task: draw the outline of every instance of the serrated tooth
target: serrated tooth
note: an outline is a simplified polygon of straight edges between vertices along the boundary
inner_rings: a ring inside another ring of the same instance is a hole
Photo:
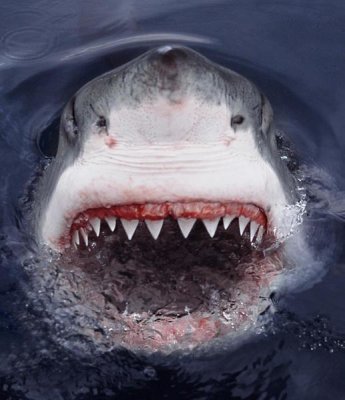
[[[243,233],[249,221],[249,218],[247,218],[243,216],[239,216],[238,220],[239,222],[239,227],[240,235],[242,236]]]
[[[250,224],[250,241],[253,242],[254,237],[258,229],[259,225],[255,221],[251,221]]]
[[[145,220],[146,225],[153,238],[156,240],[158,237],[161,231],[163,224],[164,220]]]
[[[86,246],[88,246],[88,234],[85,230],[84,228],[80,228],[80,230],[79,230]]]
[[[115,230],[116,224],[116,218],[114,217],[105,217],[105,221],[106,221],[109,227],[112,232]]]
[[[93,229],[97,237],[99,236],[100,232],[100,224],[101,222],[99,218],[96,217],[91,219],[90,218],[89,222]]]
[[[233,215],[227,215],[223,217],[223,223],[224,229],[227,229],[230,225],[232,221],[237,217]]]
[[[203,219],[202,221],[211,238],[215,237],[214,236],[219,223],[220,218],[215,218],[217,219],[211,219],[213,220],[207,219]]]
[[[264,228],[261,224],[258,232],[258,233],[256,237],[256,241],[259,245],[262,241],[262,240],[264,232]]]
[[[178,218],[177,222],[184,237],[185,238],[187,238],[195,223],[196,219],[190,218]]]
[[[75,230],[72,237],[72,242],[75,248],[77,248],[77,247],[80,243],[79,233],[78,230]]]
[[[128,238],[130,240],[131,240],[134,234],[139,222],[139,220],[131,220],[121,219],[121,222]]]

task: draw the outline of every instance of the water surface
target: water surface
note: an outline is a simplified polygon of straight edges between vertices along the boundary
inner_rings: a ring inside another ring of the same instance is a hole
[[[77,0],[73,2],[40,0],[36,2],[3,0],[0,6],[0,197],[1,205],[0,272],[0,398],[23,399],[101,399],[117,394],[116,398],[271,399],[345,399],[345,307],[344,296],[345,274],[344,232],[345,102],[345,4],[338,0],[268,0],[218,1],[204,0],[183,2],[148,0],[103,1]],[[188,45],[216,61],[237,71],[254,81],[271,100],[278,125],[287,134],[308,174],[308,179],[314,202],[309,219],[308,243],[324,267],[319,278],[305,283],[299,290],[272,294],[272,302],[277,311],[266,330],[222,354],[208,354],[203,357],[145,357],[118,350],[90,359],[81,347],[78,355],[58,346],[42,328],[38,308],[32,309],[25,296],[25,286],[30,281],[22,266],[28,250],[20,224],[23,208],[18,204],[27,184],[37,172],[44,156],[54,154],[54,139],[61,109],[74,92],[87,81],[152,47],[169,43]],[[43,131],[45,142],[38,143]]]

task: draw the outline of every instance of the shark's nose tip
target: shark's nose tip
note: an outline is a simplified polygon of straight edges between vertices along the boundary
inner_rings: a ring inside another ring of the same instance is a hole
[[[184,60],[188,57],[187,53],[184,48],[169,46],[163,46],[157,50],[158,59],[164,66],[172,68],[176,67],[177,63]]]

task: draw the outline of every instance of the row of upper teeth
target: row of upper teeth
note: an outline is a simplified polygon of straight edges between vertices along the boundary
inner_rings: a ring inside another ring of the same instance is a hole
[[[244,216],[238,216],[238,225],[240,234],[242,236],[249,222],[250,224],[250,240],[253,244],[255,238],[256,243],[260,244],[262,240],[264,232],[264,227]],[[98,238],[100,233],[101,221],[99,218],[93,218],[88,221],[90,228],[79,228],[79,230],[75,230],[72,237],[72,243],[76,248],[80,243],[80,237],[82,238],[86,246],[88,246],[88,234],[92,228]],[[177,222],[184,238],[187,238],[197,220],[193,218],[178,218]],[[154,239],[158,238],[162,228],[164,220],[145,220],[146,226]],[[121,222],[124,229],[129,240],[131,240],[139,224],[139,220],[131,220],[121,219]],[[201,219],[210,237],[214,237],[220,218],[213,219]],[[237,216],[225,215],[227,216],[222,217],[224,229],[227,229],[231,223]],[[116,224],[116,217],[105,217],[105,220],[112,232],[115,230]]]

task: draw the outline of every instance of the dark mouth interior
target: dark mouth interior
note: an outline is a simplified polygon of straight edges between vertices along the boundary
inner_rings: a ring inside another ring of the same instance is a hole
[[[220,223],[215,236],[211,239],[201,221],[197,221],[188,238],[184,239],[175,220],[169,218],[165,221],[161,234],[157,240],[153,240],[144,223],[140,222],[134,237],[130,242],[121,224],[117,225],[115,232],[112,232],[104,221],[101,225],[101,232],[98,238],[94,232],[89,233],[89,242],[87,247],[82,241],[79,247],[79,255],[81,259],[88,258],[92,255],[99,259],[110,263],[114,267],[111,271],[112,279],[116,283],[114,287],[103,288],[107,298],[116,308],[121,313],[146,313],[147,317],[154,315],[164,317],[179,317],[190,312],[213,312],[212,298],[216,291],[226,304],[231,303],[231,290],[239,277],[237,269],[239,262],[249,256],[254,252],[258,252],[250,241],[249,224],[241,237],[238,226],[237,217],[226,231]],[[88,271],[95,274],[97,281],[103,273],[98,270],[96,274],[93,265],[89,265]]]
[[[80,243],[67,251],[73,270],[79,265],[83,275],[82,282],[83,290],[88,287],[85,301],[90,302],[92,298],[98,298],[96,308],[117,326],[111,329],[116,341],[131,347],[140,347],[161,348],[167,346],[193,346],[226,334],[246,319],[245,314],[248,310],[247,302],[257,305],[261,291],[260,281],[265,265],[261,249],[265,245],[266,234],[261,244],[251,234],[249,221],[241,235],[239,217],[234,218],[226,230],[220,217],[214,237],[210,236],[202,220],[197,220],[187,238],[184,238],[176,219],[169,217],[165,218],[163,226],[158,238],[154,240],[144,220],[140,220],[133,237],[130,241],[122,223],[118,218],[114,231],[109,227],[105,219],[101,219],[100,232],[89,229],[87,244],[80,237]],[[92,308],[96,305],[92,299]]]

